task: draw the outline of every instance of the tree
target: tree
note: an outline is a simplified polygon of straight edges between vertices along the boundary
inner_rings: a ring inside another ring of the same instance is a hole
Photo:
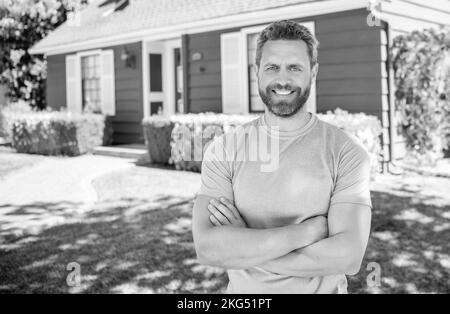
[[[28,51],[32,46],[61,24],[67,19],[68,12],[78,10],[87,4],[88,0],[0,0],[0,52],[0,84],[5,84],[8,88],[7,97],[12,101],[24,100],[28,102],[32,107],[42,109],[46,108],[45,92],[46,70],[46,61],[43,55],[30,55]]]
[[[450,29],[439,30],[429,29],[396,37],[391,51],[395,75],[396,91],[396,110],[400,111],[402,122],[402,132],[406,140],[407,148],[411,155],[418,161],[432,164],[442,157],[442,152],[450,142]]]

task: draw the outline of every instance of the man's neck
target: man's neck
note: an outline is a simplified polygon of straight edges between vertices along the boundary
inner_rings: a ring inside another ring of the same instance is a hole
[[[291,131],[302,128],[304,126],[310,121],[312,115],[307,111],[305,107],[301,108],[296,114],[290,117],[285,118],[276,116],[272,113],[266,108],[264,116],[266,124],[270,127],[275,127],[276,125],[279,129],[279,131]]]

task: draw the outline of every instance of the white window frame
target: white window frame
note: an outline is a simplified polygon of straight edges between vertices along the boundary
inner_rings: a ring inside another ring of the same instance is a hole
[[[82,70],[81,59],[82,57],[93,56],[97,55],[101,57],[102,50],[98,49],[95,50],[93,50],[85,51],[67,55],[76,58],[76,62],[78,69],[76,69],[77,73],[76,82],[76,89],[80,103],[79,102],[77,111],[80,110],[79,114],[83,112],[83,101],[82,97],[83,93],[82,88]],[[102,73],[102,62],[100,62],[100,73]],[[67,100],[66,98],[66,106],[68,106],[69,102],[68,98]],[[66,75],[66,80],[67,78],[67,73]],[[67,90],[66,93],[67,95]]]
[[[102,85],[101,83],[102,79],[103,67],[102,68],[103,64],[101,57],[102,57],[102,50],[97,49],[99,50],[94,50],[79,52],[76,55],[78,59],[78,64],[80,68],[79,70],[80,76],[78,79],[78,83],[82,86],[77,90],[81,91],[81,95],[79,96],[81,100],[81,107],[82,113],[84,109],[83,106],[83,96],[82,75],[82,65],[81,60],[83,57],[98,56],[100,61],[99,62],[100,82],[100,96],[101,94]]]
[[[100,94],[104,89],[104,66],[103,61],[104,54],[111,50],[114,54],[114,49],[101,50],[103,49],[96,49],[94,50],[84,51],[66,55],[66,63],[67,61],[67,57],[71,57],[76,59],[77,69],[76,68],[77,73],[75,89],[80,103],[77,104],[77,113],[83,113],[83,101],[82,97],[83,93],[82,88],[82,69],[81,58],[85,57],[94,56],[98,56],[100,59],[99,69],[101,77]],[[116,103],[115,96],[113,103],[114,107],[111,111],[105,110],[104,103],[105,99],[101,95],[101,104],[102,114],[107,115],[116,116]],[[66,106],[69,106],[68,94],[66,89]],[[112,73],[114,77],[113,84],[115,79],[114,68]],[[66,65],[66,72],[67,70],[67,63]],[[114,88],[113,86],[115,94],[115,85]],[[66,74],[66,80],[67,78],[67,72]]]
[[[261,32],[266,26],[270,25],[270,23],[262,25],[249,27],[241,29],[241,41],[245,55],[243,59],[242,71],[245,79],[246,84],[244,85],[243,98],[243,102],[248,104],[247,108],[245,108],[244,113],[251,113],[250,108],[251,106],[249,96],[249,84],[250,86],[248,71],[249,62],[248,57],[248,35],[249,35]],[[311,87],[310,95],[310,99],[313,99],[311,106],[310,111],[317,112],[316,82],[314,81]],[[305,22],[300,22],[300,24],[305,26],[312,31],[313,35],[315,35],[315,21],[307,21]]]

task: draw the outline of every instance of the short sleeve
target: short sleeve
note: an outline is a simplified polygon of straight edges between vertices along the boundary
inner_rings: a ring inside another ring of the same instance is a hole
[[[337,170],[336,181],[330,202],[330,206],[336,203],[350,203],[367,205],[372,208],[372,205],[370,193],[370,171],[371,173],[370,157],[366,150],[360,145],[352,141],[348,141],[344,145],[339,155]]]
[[[234,198],[232,186],[232,171],[231,166],[232,164],[227,155],[222,142],[223,136],[218,136],[208,146],[203,157],[201,169],[201,186],[199,194],[201,195],[205,195],[217,198],[224,197],[234,202]]]

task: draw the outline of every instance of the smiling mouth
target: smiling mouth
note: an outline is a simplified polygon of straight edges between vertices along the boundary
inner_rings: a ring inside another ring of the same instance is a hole
[[[295,92],[293,91],[280,91],[272,90],[272,91],[275,95],[285,97],[285,96],[289,96]]]

